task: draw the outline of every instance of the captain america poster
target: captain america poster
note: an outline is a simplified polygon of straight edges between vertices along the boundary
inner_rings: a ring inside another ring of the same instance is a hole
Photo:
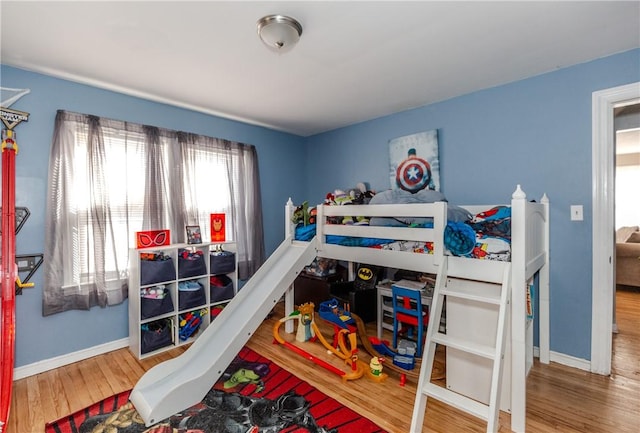
[[[440,186],[439,173],[438,144],[438,138],[437,129],[391,139],[389,143],[390,155],[390,181],[392,190],[398,188],[414,193],[424,189],[439,191]]]

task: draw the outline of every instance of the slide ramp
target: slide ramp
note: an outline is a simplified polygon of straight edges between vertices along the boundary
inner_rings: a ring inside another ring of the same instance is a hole
[[[154,366],[142,376],[131,392],[130,399],[147,426],[157,423],[201,401],[249,339],[305,266],[311,263],[317,254],[315,239],[310,242],[300,242],[287,238],[258,270],[232,300],[182,355]]]

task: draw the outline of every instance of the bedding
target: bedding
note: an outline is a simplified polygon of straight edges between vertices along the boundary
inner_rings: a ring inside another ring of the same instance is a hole
[[[441,192],[432,190],[423,190],[413,193],[400,189],[384,191],[374,195],[370,200],[369,204],[403,204],[420,203],[449,202]],[[421,218],[417,217],[411,218],[395,218],[375,217],[370,220],[370,225],[383,226],[398,226],[431,227],[432,222],[432,218]],[[472,215],[464,208],[451,204],[447,204],[447,221],[467,221],[472,219]]]
[[[447,254],[456,256],[483,259],[510,261],[510,238],[511,214],[509,206],[495,206],[473,215],[468,210],[454,204],[447,204],[447,223],[444,233],[444,243]],[[423,242],[330,235],[326,235],[326,243],[347,246],[369,247],[388,250],[433,254],[432,242]],[[416,193],[410,193],[400,189],[384,191],[373,196],[368,204],[394,204],[446,202],[445,196],[441,192],[430,190],[423,190]],[[373,226],[402,227],[418,227],[433,228],[432,218],[409,217],[373,217],[369,219],[365,217],[359,217],[360,224],[367,224]],[[310,241],[316,235],[316,224],[308,224],[298,223],[295,230],[295,240]],[[346,217],[345,221],[351,221]]]
[[[389,239],[367,238],[351,237],[347,236],[327,235],[326,238],[326,242],[328,243],[346,246],[352,246],[373,247],[394,242],[394,240]],[[295,229],[295,240],[304,241],[310,241],[316,234],[316,223],[306,225],[298,224]]]

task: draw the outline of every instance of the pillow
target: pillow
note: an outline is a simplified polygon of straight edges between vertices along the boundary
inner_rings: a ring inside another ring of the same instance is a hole
[[[369,204],[395,204],[418,203],[431,203],[441,201],[447,201],[444,195],[438,191],[428,190],[427,189],[421,190],[414,194],[402,189],[391,189],[375,194],[370,200]]]
[[[463,208],[456,205],[447,204],[447,217],[448,221],[461,222],[472,221],[473,215],[469,211]]]
[[[395,204],[418,203],[432,203],[442,201],[446,202],[447,200],[441,192],[426,189],[418,191],[417,193],[411,193],[402,189],[393,189],[378,193],[371,198],[369,204]],[[370,225],[389,226],[405,226],[409,225],[424,226],[432,225],[432,218],[411,217],[393,218],[375,217],[370,219]],[[455,205],[448,204],[447,209],[447,221],[463,222],[471,220],[472,216],[467,210]]]
[[[636,231],[629,236],[626,241],[628,243],[640,243],[640,232]]]

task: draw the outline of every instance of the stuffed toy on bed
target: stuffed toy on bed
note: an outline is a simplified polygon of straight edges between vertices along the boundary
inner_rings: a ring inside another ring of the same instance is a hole
[[[367,184],[361,182],[354,188],[347,190],[337,189],[327,194],[324,203],[326,205],[355,205],[368,204],[371,199],[375,194],[375,191],[369,190],[366,185]],[[367,217],[361,216],[347,216],[340,218],[329,218],[328,221],[333,224],[368,224],[369,222]]]

